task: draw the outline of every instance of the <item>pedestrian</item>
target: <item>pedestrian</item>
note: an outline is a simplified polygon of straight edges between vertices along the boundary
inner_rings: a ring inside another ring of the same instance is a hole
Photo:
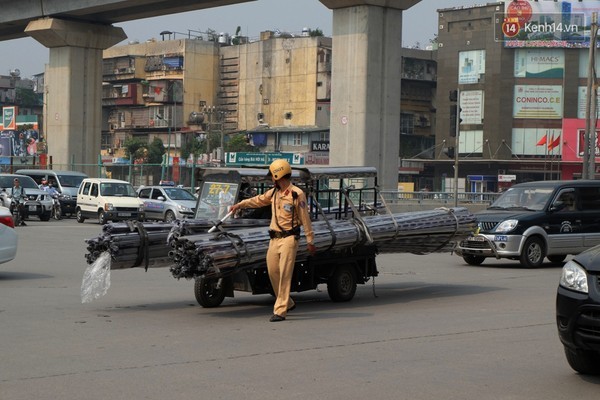
[[[269,168],[269,174],[274,184],[273,188],[262,194],[241,201],[230,208],[232,212],[247,208],[257,208],[271,205],[272,214],[269,232],[270,240],[266,258],[267,267],[270,280],[276,299],[270,322],[277,322],[286,320],[287,312],[293,310],[296,306],[290,296],[291,284],[300,234],[300,226],[303,227],[309,253],[314,254],[316,250],[314,243],[314,235],[307,207],[306,193],[291,183],[291,165],[285,160],[280,159],[272,162]]]

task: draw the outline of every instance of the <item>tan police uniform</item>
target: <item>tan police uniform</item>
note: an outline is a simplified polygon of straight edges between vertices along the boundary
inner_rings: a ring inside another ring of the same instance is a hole
[[[302,190],[291,184],[284,191],[272,189],[263,194],[239,202],[240,208],[257,208],[271,204],[272,214],[270,229],[271,238],[266,258],[267,266],[270,279],[276,298],[274,309],[274,314],[285,317],[288,309],[292,308],[294,304],[290,297],[291,281],[298,247],[299,227],[303,226],[306,239],[308,244],[313,244],[314,236],[308,210],[306,195]],[[295,228],[296,233],[292,232]]]

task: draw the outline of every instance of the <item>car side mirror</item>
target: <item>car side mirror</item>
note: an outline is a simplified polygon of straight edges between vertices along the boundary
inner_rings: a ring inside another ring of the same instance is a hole
[[[559,201],[551,205],[550,210],[550,211],[555,212],[563,210],[565,207],[566,206],[565,203]]]
[[[158,199],[156,200],[162,201],[166,201],[165,197],[161,196],[160,196],[156,198]]]

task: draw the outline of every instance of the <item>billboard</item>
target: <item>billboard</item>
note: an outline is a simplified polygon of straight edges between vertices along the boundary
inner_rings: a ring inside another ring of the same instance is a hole
[[[518,119],[562,119],[563,112],[562,99],[563,89],[561,85],[515,85],[514,89],[513,110],[513,118]]]
[[[458,84],[469,84],[478,83],[485,72],[485,57],[486,55],[485,50],[474,50],[470,51],[463,51],[459,52]]]
[[[460,113],[461,125],[472,124],[483,124],[484,104],[483,90],[472,90],[470,91],[460,91]]]
[[[565,54],[563,49],[517,49],[515,52],[514,76],[518,78],[563,78],[565,65]]]
[[[576,47],[587,48],[590,44],[592,13],[600,10],[600,1],[594,0],[579,1],[575,0],[567,1],[543,1],[513,0],[504,2],[504,13],[496,14],[495,18],[496,28],[495,37],[497,41],[503,41],[506,47],[542,47],[571,48]]]

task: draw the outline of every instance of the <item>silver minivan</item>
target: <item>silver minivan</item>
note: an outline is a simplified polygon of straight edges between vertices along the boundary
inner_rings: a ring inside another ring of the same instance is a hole
[[[39,186],[44,178],[45,179],[60,192],[59,200],[61,207],[61,212],[62,216],[75,214],[77,195],[78,190],[82,180],[88,177],[85,173],[76,171],[68,171],[41,169],[21,169],[17,171],[17,173],[32,177]]]

